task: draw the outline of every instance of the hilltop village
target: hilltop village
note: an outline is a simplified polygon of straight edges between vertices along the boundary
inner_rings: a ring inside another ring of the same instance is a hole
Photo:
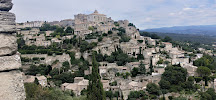
[[[49,22],[37,21],[21,23],[17,23],[17,34],[18,50],[21,54],[22,64],[22,70],[24,73],[25,78],[24,83],[33,83],[36,81],[43,87],[58,87],[63,91],[73,91],[74,95],[77,96],[85,95],[85,92],[89,84],[89,76],[92,72],[92,53],[95,53],[96,60],[99,64],[99,72],[105,93],[111,93],[113,98],[121,100],[126,100],[132,98],[131,94],[135,91],[148,91],[152,98],[157,98],[163,95],[160,93],[149,90],[150,87],[158,89],[164,84],[169,81],[164,78],[174,73],[166,73],[166,70],[175,70],[177,74],[176,76],[180,75],[184,76],[182,82],[189,82],[189,79],[200,76],[197,72],[198,67],[194,62],[205,56],[202,52],[196,52],[198,53],[184,51],[181,47],[160,39],[153,39],[150,37],[140,35],[139,29],[132,23],[127,20],[114,21],[112,18],[100,13],[96,10],[91,14],[79,14],[74,16],[74,19],[70,19],[59,21]],[[163,89],[169,90],[169,92],[163,93],[167,99],[169,96],[177,97],[181,95],[173,91],[168,87]],[[191,85],[199,86],[202,88],[196,88],[201,90],[204,85],[203,81],[193,81]],[[214,87],[214,81],[207,84],[209,84],[207,88]],[[168,66],[179,66],[177,69],[173,67],[172,69]],[[172,86],[175,82],[170,82],[168,86]],[[194,99],[193,95],[186,97],[189,98]],[[178,80],[178,77],[171,77],[175,80]],[[110,98],[108,94],[106,98]]]

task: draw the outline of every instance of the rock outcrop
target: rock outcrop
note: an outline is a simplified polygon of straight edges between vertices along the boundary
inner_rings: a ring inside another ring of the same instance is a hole
[[[0,42],[1,40],[0,45],[0,56],[11,55],[16,53],[17,49],[16,37],[10,34],[1,33],[0,36]]]
[[[12,9],[13,3],[10,2],[13,0],[0,0],[0,11],[8,11]]]
[[[0,11],[0,32],[3,33],[12,33],[16,32],[15,16],[14,14],[6,11]]]
[[[0,71],[9,70],[19,69],[21,66],[20,60],[21,62],[20,55],[18,54],[16,54],[11,56],[6,56],[0,57]]]
[[[0,100],[25,100],[25,93],[23,85],[23,79],[22,75],[20,71],[16,71],[15,69],[15,71],[3,72],[0,73],[0,81],[1,79],[0,86]]]
[[[13,0],[0,0],[0,100],[25,100],[25,91],[23,81],[23,75],[21,71],[19,71],[19,69],[21,66],[21,62],[20,55],[17,51],[17,48],[16,37],[12,34],[16,32],[15,19],[15,15],[12,13],[8,12],[12,7],[13,5],[11,1]]]

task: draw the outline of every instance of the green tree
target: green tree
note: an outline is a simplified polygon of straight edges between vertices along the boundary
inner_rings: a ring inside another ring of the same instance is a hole
[[[146,74],[146,70],[145,66],[141,60],[140,66],[139,64],[139,68],[140,74]]]
[[[65,72],[69,70],[70,69],[70,65],[68,61],[66,61],[62,63],[62,68],[64,71]]]
[[[103,60],[103,55],[100,53],[96,55],[96,59],[98,62],[102,62]]]
[[[105,93],[107,98],[108,96],[110,100],[112,100],[113,96],[113,95],[112,91],[106,91]]]
[[[173,39],[168,36],[167,36],[162,40],[165,42],[171,42],[172,40]]]
[[[80,48],[80,52],[83,52],[87,50],[88,48],[89,43],[86,41],[81,41]]]
[[[210,96],[211,94],[212,100],[216,100],[216,96],[215,89],[211,88],[210,88],[205,92],[208,93]]]
[[[171,84],[170,83],[170,82],[163,79],[161,80],[160,80],[159,84],[161,89],[170,89]]]
[[[104,39],[103,38],[101,35],[98,39],[98,42],[100,42]]]
[[[108,31],[108,33],[109,35],[113,33],[112,31]]]
[[[190,82],[184,83],[186,82],[187,74],[187,70],[179,66],[169,66],[165,68],[165,72],[162,75],[160,82],[159,81],[160,88],[166,91],[168,90],[173,92],[177,92],[183,90],[185,88],[190,88],[192,87],[190,83],[192,82]]]
[[[134,67],[131,72],[132,77],[136,77],[139,72],[139,69]]]
[[[199,76],[204,77],[205,76],[209,76],[211,74],[211,70],[207,67],[204,67],[202,66],[197,68],[197,74],[198,72]]]
[[[149,67],[150,71],[150,74],[152,74],[153,70],[154,72],[152,61],[152,56],[151,58]]]
[[[159,90],[160,90],[159,86],[154,83],[148,83],[147,86],[146,90],[147,90],[149,94],[158,95],[159,95]]]
[[[95,53],[93,53],[92,64],[93,68],[92,66],[92,73],[90,77],[88,89],[87,87],[88,94],[87,92],[87,98],[90,100],[106,100],[106,98],[105,93],[103,89],[103,85],[102,85],[100,77],[99,72],[98,64],[95,57]]]
[[[90,26],[89,25],[88,29],[94,31],[94,27]]]
[[[34,83],[38,85],[39,85],[39,82],[37,78],[35,78]]]
[[[54,31],[57,33],[64,33],[64,29],[60,27],[59,27]]]
[[[205,80],[205,86],[209,85],[208,84],[208,77],[211,73],[211,70],[207,67],[206,67],[201,66],[197,68],[197,72],[199,75],[200,76]]]
[[[113,63],[115,61],[115,57],[111,55],[112,56],[106,57],[108,58],[104,59],[110,63]]]
[[[74,33],[74,29],[70,28],[72,27],[67,27],[65,31],[67,33]]]

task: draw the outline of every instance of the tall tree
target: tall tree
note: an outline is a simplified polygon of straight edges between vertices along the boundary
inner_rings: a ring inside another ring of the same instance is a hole
[[[151,59],[150,62],[150,66],[149,64],[150,68],[149,66],[150,70],[150,74],[152,74],[153,70],[154,72],[152,61],[152,57],[149,59]]]
[[[92,64],[93,68],[92,66],[92,73],[90,77],[89,84],[87,91],[88,91],[87,96],[88,100],[106,100],[106,98],[105,93],[103,89],[103,85],[102,85],[100,77],[99,72],[98,64],[95,57],[95,53],[93,53]]]
[[[147,90],[149,94],[158,95],[159,95],[159,88],[160,90],[159,86],[154,83],[148,83],[147,86],[146,92]]]
[[[211,70],[207,67],[205,67],[201,66],[197,68],[197,72],[201,77],[208,76],[211,74]]]
[[[141,60],[141,62],[139,66],[140,72],[141,74],[145,74],[146,73],[146,69],[145,66]]]
[[[208,78],[211,73],[211,70],[207,67],[206,67],[201,66],[197,68],[197,72],[199,75],[200,76],[205,80],[205,86],[209,85],[208,84]]]

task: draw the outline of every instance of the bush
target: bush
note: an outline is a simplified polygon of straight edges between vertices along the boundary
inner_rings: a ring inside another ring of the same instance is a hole
[[[110,35],[114,33],[112,31],[108,31],[109,36]]]
[[[143,43],[143,40],[136,40],[140,43]]]
[[[72,100],[72,96],[69,94],[65,92],[61,92],[63,91],[57,88],[46,88],[46,87],[44,88],[34,83],[26,83],[24,84],[25,88],[26,96],[26,100]]]

